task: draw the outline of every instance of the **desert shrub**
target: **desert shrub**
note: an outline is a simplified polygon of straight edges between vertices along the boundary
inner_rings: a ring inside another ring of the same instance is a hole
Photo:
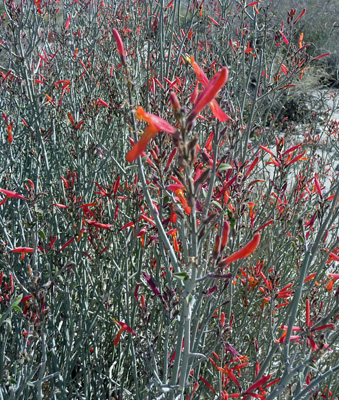
[[[286,108],[291,101],[291,112],[303,101],[300,86],[327,53],[309,53],[307,33],[302,38],[303,8],[290,10],[277,20],[273,2],[259,2],[105,1],[53,2],[41,0],[18,3],[5,1],[1,24],[0,223],[1,352],[0,356],[1,398],[109,399],[246,398],[333,398],[337,392],[338,346],[338,174],[332,159],[338,140],[338,124],[332,113],[336,107],[336,93],[322,93],[324,107],[331,99],[332,108],[310,106],[298,126]]]

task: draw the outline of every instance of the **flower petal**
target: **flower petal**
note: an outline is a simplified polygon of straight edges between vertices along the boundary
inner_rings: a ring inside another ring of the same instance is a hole
[[[210,104],[209,103],[212,112],[215,117],[221,122],[228,121],[226,120],[231,120],[232,122],[232,118],[225,113],[220,107],[216,100],[214,100],[216,99],[212,100]]]
[[[147,122],[151,125],[155,125],[153,126],[159,131],[163,131],[172,134],[176,133],[176,128],[175,128],[166,121],[160,117],[147,113],[143,108],[139,106],[136,111],[136,117],[138,120],[142,120]]]
[[[214,75],[208,84],[203,92],[198,99],[195,105],[188,118],[188,120],[192,121],[211,101],[215,98],[218,92],[226,82],[228,78],[228,69],[224,66],[219,72]]]
[[[138,158],[145,149],[147,146],[152,137],[153,137],[157,134],[159,130],[153,125],[148,125],[150,126],[147,126],[143,134],[140,139],[134,146],[126,155],[126,159],[128,162],[132,162]]]

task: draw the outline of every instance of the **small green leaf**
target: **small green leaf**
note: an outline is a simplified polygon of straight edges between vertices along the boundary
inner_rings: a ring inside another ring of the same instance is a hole
[[[302,243],[304,243],[305,242],[303,237],[302,236],[298,236],[298,240]]]
[[[10,332],[12,329],[11,319],[9,318],[8,318],[3,322],[8,323],[8,324],[10,328]]]
[[[223,163],[218,167],[218,171],[222,171],[232,169],[232,166],[228,164]]]
[[[212,204],[218,208],[220,210],[222,210],[222,208],[220,204],[216,201],[215,200],[210,203]]]
[[[235,220],[231,211],[229,210],[227,210],[229,221],[230,219],[230,225],[233,231],[235,228]]]
[[[15,305],[13,305],[12,308],[13,310],[18,312],[22,312],[21,308],[19,306]]]
[[[188,272],[182,272],[178,273],[174,273],[173,276],[178,279],[185,281],[185,280],[189,279],[189,277],[187,273]]]
[[[14,302],[12,303],[12,307],[17,306],[20,302],[23,297],[23,294],[20,295],[14,299]]]
[[[45,240],[46,238],[46,236],[42,230],[38,230],[40,231],[38,233],[41,238]]]

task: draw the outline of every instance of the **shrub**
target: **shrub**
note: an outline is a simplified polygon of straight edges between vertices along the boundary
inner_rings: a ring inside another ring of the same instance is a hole
[[[338,177],[331,153],[338,141],[338,122],[331,117],[336,105],[335,93],[324,94],[324,102],[333,101],[333,110],[313,110],[300,127],[285,114],[286,99],[293,99],[311,68],[328,53],[309,55],[307,35],[299,36],[304,13],[293,9],[276,24],[270,4],[255,2],[149,2],[141,1],[109,2],[37,2],[5,2],[1,26],[1,135],[0,216],[1,397],[14,399],[35,398],[165,399],[222,398],[300,399],[336,396],[338,363],[338,213]]]

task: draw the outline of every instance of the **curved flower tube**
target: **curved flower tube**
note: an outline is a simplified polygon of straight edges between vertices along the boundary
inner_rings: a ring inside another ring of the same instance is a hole
[[[147,113],[142,107],[137,107],[136,114],[136,118],[139,120],[143,120],[149,124],[146,128],[143,134],[138,142],[134,146],[126,155],[126,159],[128,162],[132,162],[139,157],[138,156],[142,154],[150,140],[159,132],[162,131],[172,134],[176,133],[176,129],[166,121],[159,117],[152,114]]]

